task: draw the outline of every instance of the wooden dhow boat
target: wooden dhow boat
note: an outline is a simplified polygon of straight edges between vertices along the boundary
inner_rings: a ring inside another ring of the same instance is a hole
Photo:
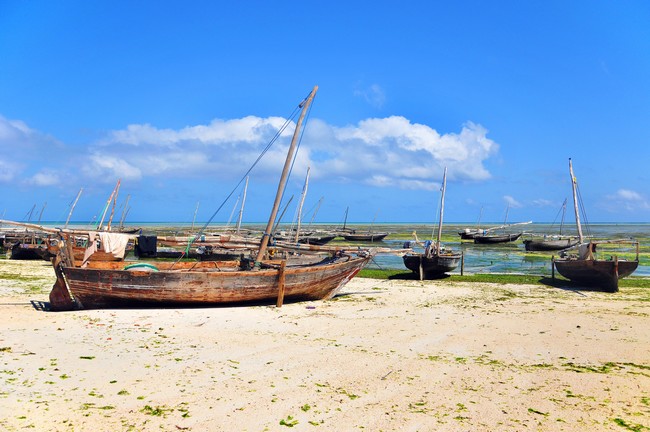
[[[522,233],[508,233],[504,234],[490,234],[474,235],[474,243],[481,244],[491,244],[502,243],[513,242],[517,240],[521,237]]]
[[[274,300],[278,306],[286,301],[318,300],[331,298],[370,261],[374,252],[367,249],[357,249],[354,253],[342,250],[334,251],[326,258],[316,263],[291,265],[288,261],[268,260],[269,241],[294,155],[303,120],[317,90],[317,85],[300,105],[302,109],[299,116],[280,180],[275,200],[266,229],[261,241],[256,259],[221,262],[216,261],[159,263],[154,264],[143,262],[132,264],[105,262],[88,262],[84,268],[73,265],[68,247],[62,247],[54,262],[57,280],[50,294],[50,310],[65,310],[86,308],[124,307],[138,305],[217,305],[247,302],[270,302]],[[62,240],[69,244],[63,235]]]
[[[342,236],[345,241],[362,242],[380,242],[390,234],[389,232],[377,232],[373,231],[374,219],[372,224],[368,231],[361,232],[355,229],[347,228],[347,220],[348,212],[349,208],[346,209],[343,227],[338,234],[338,236]]]
[[[551,251],[567,249],[578,244],[578,237],[574,235],[569,235],[563,234],[564,221],[566,210],[567,199],[565,199],[560,210],[562,214],[558,234],[540,234],[528,233],[523,241],[526,251]]]
[[[540,237],[536,237],[522,240],[526,251],[554,251],[566,249],[574,246],[578,244],[578,241],[577,237],[569,236],[564,236],[547,235]]]
[[[479,244],[493,244],[514,242],[520,238],[523,234],[523,232],[513,233],[504,232],[498,233],[493,231],[504,229],[506,229],[513,226],[531,224],[533,221],[522,222],[511,224],[506,224],[509,208],[506,209],[506,217],[503,225],[486,229],[481,233],[473,236],[474,243]]]
[[[445,166],[443,177],[441,200],[438,230],[436,242],[426,242],[424,253],[408,253],[403,256],[403,260],[406,267],[418,275],[420,280],[427,279],[432,279],[440,276],[457,268],[461,261],[462,257],[462,253],[445,249],[441,243],[443,212],[444,214],[444,202],[446,186],[446,176],[447,170]]]
[[[639,262],[639,241],[627,240],[615,240],[591,241],[585,242],[582,231],[577,190],[577,181],[574,175],[571,158],[569,160],[569,167],[571,179],[576,223],[579,241],[578,245],[561,252],[560,257],[553,260],[554,268],[564,277],[576,283],[584,284],[599,290],[610,292],[617,292],[619,279],[629,276],[637,269]],[[636,247],[636,260],[621,259],[616,255],[611,255],[603,259],[597,257],[597,245],[606,245],[610,244],[627,245],[631,247]]]
[[[478,218],[475,229],[469,227],[465,228],[458,232],[459,237],[460,235],[461,240],[473,240],[475,236],[483,234],[484,230],[481,227],[481,220],[483,212],[483,208],[482,206]]]

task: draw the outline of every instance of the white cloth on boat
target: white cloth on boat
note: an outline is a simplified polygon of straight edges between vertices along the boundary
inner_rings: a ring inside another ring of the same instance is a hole
[[[88,244],[84,252],[83,261],[81,267],[86,267],[91,255],[95,253],[97,250],[96,232],[89,232],[88,235],[89,239],[88,240]]]
[[[113,254],[114,258],[123,259],[125,255],[127,245],[129,240],[132,236],[128,234],[119,233],[103,232],[99,232],[100,241],[104,252]]]

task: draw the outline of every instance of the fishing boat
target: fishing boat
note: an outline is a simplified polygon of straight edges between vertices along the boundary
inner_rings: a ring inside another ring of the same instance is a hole
[[[269,255],[274,249],[269,247],[269,241],[294,155],[304,118],[317,90],[317,85],[299,106],[301,110],[288,151],[275,199],[265,232],[260,242],[256,258],[233,261],[215,261],[156,263],[139,262],[132,264],[109,262],[88,262],[84,268],[73,265],[66,247],[61,247],[60,252],[53,262],[57,279],[50,294],[50,310],[65,310],[85,308],[123,307],[137,305],[215,305],[257,302],[267,303],[275,300],[279,307],[285,301],[319,300],[331,298],[370,261],[374,251],[366,249],[357,249],[353,252],[342,250],[333,250],[329,256],[315,263],[293,265],[285,260],[275,260]],[[61,240],[66,241],[64,234]]]
[[[17,260],[43,260],[48,261],[54,256],[51,255],[45,242],[35,243],[15,242],[10,248],[10,259]]]
[[[342,235],[343,239],[348,241],[371,242],[377,242],[381,241],[390,234],[386,232],[379,232],[375,233],[371,232],[367,233],[356,232],[354,229],[352,232],[348,232]]]
[[[483,207],[481,207],[478,220],[475,228],[465,228],[457,233],[460,235],[461,240],[473,240],[475,236],[482,234],[484,230],[481,227],[481,220],[483,212]]]
[[[374,222],[376,218],[376,215],[371,226],[367,231],[361,232],[355,229],[347,228],[346,223],[347,223],[348,209],[350,208],[346,208],[346,209],[343,227],[338,234],[340,236],[345,240],[349,241],[362,242],[377,242],[381,241],[391,233],[385,232],[377,232],[373,231]]]
[[[476,234],[473,238],[475,244],[493,244],[513,242],[519,239],[523,234],[523,232],[515,233],[497,233],[492,231],[506,229],[513,226],[529,224],[533,221],[515,223],[513,224],[507,224],[508,213],[509,211],[509,205],[506,209],[505,221],[503,225],[486,229],[480,234]]]
[[[560,210],[562,215],[559,227],[559,233],[555,234],[537,234],[529,233],[523,241],[526,251],[551,251],[567,249],[577,244],[578,240],[577,236],[563,234],[564,221],[566,210],[567,199],[565,199]]]
[[[547,235],[522,240],[526,251],[554,251],[566,249],[576,245],[578,241],[577,237],[571,236]]]
[[[553,264],[558,273],[571,281],[609,292],[617,292],[619,279],[629,276],[635,271],[639,263],[639,241],[627,240],[619,240],[585,241],[580,220],[580,204],[578,200],[577,181],[574,175],[571,158],[569,160],[569,169],[571,178],[576,224],[579,241],[577,245],[560,253],[560,257],[553,260]],[[597,249],[598,245],[613,245],[628,245],[628,247],[636,247],[636,260],[628,260],[620,258],[616,255],[611,255],[600,259]]]
[[[54,256],[48,249],[48,235],[44,231],[36,229],[21,231],[15,231],[5,234],[3,241],[4,243],[4,248],[8,250],[10,259],[17,260],[43,260],[48,261]]]
[[[523,233],[518,233],[492,234],[483,234],[474,236],[474,243],[481,244],[491,244],[502,243],[513,242],[517,240],[521,237]]]
[[[462,253],[448,250],[441,244],[442,226],[444,207],[444,202],[446,186],[446,178],[447,168],[445,167],[443,176],[440,211],[437,238],[435,243],[429,241],[424,244],[424,253],[408,253],[403,256],[404,265],[409,269],[419,276],[420,280],[427,279],[432,279],[440,276],[457,268],[462,258]]]

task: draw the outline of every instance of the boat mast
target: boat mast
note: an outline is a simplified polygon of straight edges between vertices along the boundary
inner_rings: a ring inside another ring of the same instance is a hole
[[[107,225],[107,231],[111,231],[111,226],[116,206],[116,202],[119,191],[120,185],[120,181],[118,181],[118,185],[116,187],[115,194],[114,192],[113,202],[111,210],[111,212]]]
[[[68,216],[66,222],[64,226],[64,228],[67,228],[72,215],[78,201],[83,190],[83,188],[80,188],[80,190],[77,195],[72,205]]]
[[[370,227],[369,229],[369,233],[372,234],[374,228],[374,224],[379,211],[379,210],[376,212]]]
[[[47,204],[46,202],[45,202],[39,215],[38,224],[42,223],[41,222],[42,216],[45,208]]]
[[[194,228],[195,222],[197,214],[199,207],[200,202],[197,202],[197,203],[193,217],[192,226],[191,224],[191,229],[193,232]]]
[[[300,231],[301,227],[302,211],[308,188],[309,177],[310,173],[310,167],[308,167],[305,181],[302,193],[300,204],[298,210],[297,223],[297,227],[295,237],[295,242],[298,242],[299,236]]]
[[[125,202],[122,214],[119,225],[119,230],[121,231],[123,228],[124,223],[126,216],[128,212],[128,203],[130,199],[130,194],[128,194]]]
[[[261,262],[266,252],[273,227],[285,186],[287,181],[288,173],[292,163],[295,150],[300,134],[300,130],[306,113],[319,87],[315,85],[310,94],[301,104],[302,110],[294,131],[293,137],[287,155],[273,206],[265,232],[262,238],[259,251],[255,262]]]
[[[572,166],[572,161],[569,157],[569,166],[572,185],[572,191],[573,195],[575,216],[578,234],[579,239],[579,243],[583,243],[583,235],[581,227],[579,212],[579,208],[577,194],[577,179],[575,178]]]
[[[119,178],[117,182],[117,183],[108,200],[103,210],[102,216],[97,228],[97,231],[100,231],[103,225],[105,217],[112,200],[113,200],[115,194],[117,189],[118,191],[121,180]]]
[[[562,206],[562,216],[559,233],[561,237],[562,234],[563,226],[563,225],[565,217],[567,200],[565,197],[565,199]]]
[[[321,197],[318,202],[311,219],[309,225],[311,226],[317,214],[322,203],[324,197]]]
[[[436,254],[440,254],[440,247],[442,231],[442,227],[444,210],[444,204],[446,185],[446,181],[447,167],[445,167],[443,175],[443,179],[441,191],[442,191],[441,198],[439,221],[438,231],[436,243]]]
[[[248,175],[246,178],[245,185],[243,193],[242,202],[239,213],[236,231],[237,234],[239,234],[241,225],[244,208],[245,203],[246,199],[247,190],[249,178]]]

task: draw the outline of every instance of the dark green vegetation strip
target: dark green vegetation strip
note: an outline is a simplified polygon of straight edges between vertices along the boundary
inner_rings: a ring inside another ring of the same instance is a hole
[[[489,283],[512,284],[524,284],[550,286],[556,286],[560,284],[570,284],[567,280],[557,276],[555,281],[549,277],[532,275],[506,274],[482,274],[462,275],[455,274],[437,279],[452,282],[478,282]],[[418,278],[413,272],[400,270],[382,269],[373,269],[367,268],[362,270],[358,275],[360,277],[378,279],[409,280],[417,280]],[[650,278],[632,277],[634,276],[619,280],[619,287],[650,288]]]

